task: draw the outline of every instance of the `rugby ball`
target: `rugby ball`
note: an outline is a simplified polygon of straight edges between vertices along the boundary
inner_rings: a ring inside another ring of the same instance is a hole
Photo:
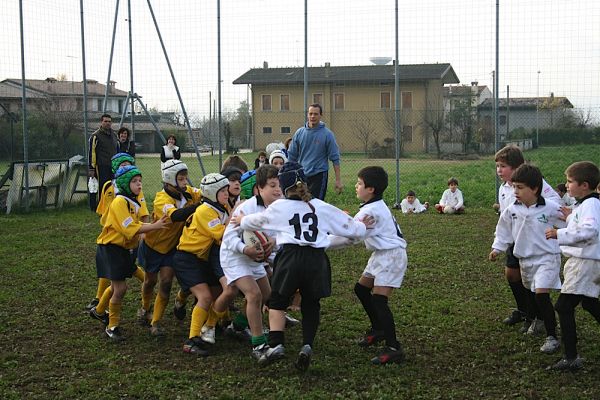
[[[262,232],[258,231],[244,230],[242,234],[242,241],[247,245],[251,245],[259,249],[264,250],[268,243],[268,237]],[[265,257],[269,257],[266,254]]]
[[[447,214],[453,214],[455,213],[455,209],[453,207],[449,206],[445,206],[443,210],[444,213]]]

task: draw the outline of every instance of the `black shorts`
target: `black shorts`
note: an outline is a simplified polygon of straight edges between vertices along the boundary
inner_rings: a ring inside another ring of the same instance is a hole
[[[285,297],[291,297],[298,289],[303,297],[314,299],[318,299],[331,296],[331,267],[328,257],[323,248],[315,248],[308,246],[301,246],[289,244],[285,244],[276,256],[274,272],[272,279],[272,291],[277,293]]]
[[[128,278],[131,278],[136,269],[135,260],[135,252],[131,249],[126,249],[120,246],[112,244],[99,244],[97,251],[97,263],[99,262],[103,270],[108,272],[106,278],[116,281],[123,281]]]
[[[208,259],[208,263],[209,267],[215,276],[219,279],[224,276],[224,273],[221,266],[220,261],[220,245],[213,244],[210,250]]]
[[[182,290],[184,292],[197,285],[204,283],[210,286],[218,286],[219,284],[218,279],[210,269],[207,261],[200,260],[196,255],[183,251],[177,250],[173,257],[173,263],[172,267],[174,268],[176,277]]]
[[[101,255],[100,246],[102,245],[97,245],[96,255],[95,258],[96,264],[97,278],[102,278],[109,279],[110,271],[110,264],[103,261]]]
[[[144,241],[141,241],[138,250],[138,264],[142,266],[146,272],[154,273],[158,273],[160,270],[160,268],[165,266],[172,267],[173,265],[173,257],[175,253],[175,248],[166,254],[163,254],[157,251],[146,245]]]
[[[507,250],[506,251],[506,267],[512,269],[519,269],[520,267],[519,263],[519,259],[514,256],[513,252],[514,248],[514,244],[510,246],[509,246]]]

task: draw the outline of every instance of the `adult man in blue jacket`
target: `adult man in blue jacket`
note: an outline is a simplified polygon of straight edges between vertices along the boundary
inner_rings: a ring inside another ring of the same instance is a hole
[[[327,188],[329,165],[329,160],[332,162],[335,174],[335,189],[337,194],[341,193],[343,186],[341,179],[340,164],[340,153],[333,132],[326,127],[325,123],[321,122],[322,112],[322,107],[318,104],[311,104],[308,109],[307,117],[308,121],[305,125],[297,130],[294,135],[288,151],[289,161],[294,161],[300,163],[303,167],[309,189],[313,197],[324,200]]]

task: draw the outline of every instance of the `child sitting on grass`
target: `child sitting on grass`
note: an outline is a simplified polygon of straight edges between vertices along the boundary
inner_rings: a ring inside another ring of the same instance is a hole
[[[423,205],[416,196],[415,192],[410,189],[407,193],[406,198],[402,200],[401,204],[400,204],[402,212],[405,214],[416,214],[421,213],[427,211],[429,204],[427,201]]]
[[[459,213],[459,214],[464,212],[464,202],[462,193],[458,187],[458,182],[457,178],[452,177],[447,180],[448,190],[447,188],[443,193],[442,197],[439,202],[439,203],[434,206],[438,213],[443,214],[450,214]]]

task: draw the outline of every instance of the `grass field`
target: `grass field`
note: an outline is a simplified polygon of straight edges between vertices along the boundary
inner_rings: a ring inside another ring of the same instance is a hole
[[[122,324],[128,339],[122,344],[109,343],[99,323],[83,313],[83,307],[95,294],[94,241],[100,229],[96,215],[82,208],[0,217],[0,276],[0,399],[97,398],[262,398],[346,398],[467,399],[477,398],[570,399],[600,399],[600,348],[598,323],[580,309],[577,315],[580,354],[586,358],[585,369],[575,374],[547,372],[544,368],[560,358],[539,353],[542,338],[526,337],[500,323],[513,305],[504,277],[502,260],[495,264],[486,261],[497,217],[488,206],[494,201],[493,159],[465,162],[412,161],[404,163],[402,190],[415,189],[422,200],[437,201],[449,175],[458,176],[469,207],[465,215],[441,216],[431,213],[415,216],[396,215],[408,243],[409,267],[402,287],[389,302],[396,318],[398,336],[408,354],[405,364],[376,367],[368,363],[374,351],[365,351],[354,344],[367,327],[367,318],[351,291],[370,254],[360,247],[330,252],[333,272],[333,296],[322,302],[322,323],[316,340],[314,361],[306,375],[299,375],[291,365],[302,340],[299,327],[286,331],[287,359],[260,370],[249,356],[249,346],[218,336],[213,356],[199,360],[180,351],[188,332],[189,318],[181,324],[172,316],[170,303],[164,322],[168,335],[163,341],[151,338],[146,329],[136,324],[135,313],[140,304],[139,284],[132,280],[125,301]],[[586,159],[598,162],[598,146],[540,149],[525,154],[541,167],[551,185],[563,180],[563,169],[573,160]],[[356,168],[368,164],[359,159],[355,169],[350,160],[344,164],[345,193],[339,197],[331,193],[328,200],[353,213],[358,209],[353,193]]]

